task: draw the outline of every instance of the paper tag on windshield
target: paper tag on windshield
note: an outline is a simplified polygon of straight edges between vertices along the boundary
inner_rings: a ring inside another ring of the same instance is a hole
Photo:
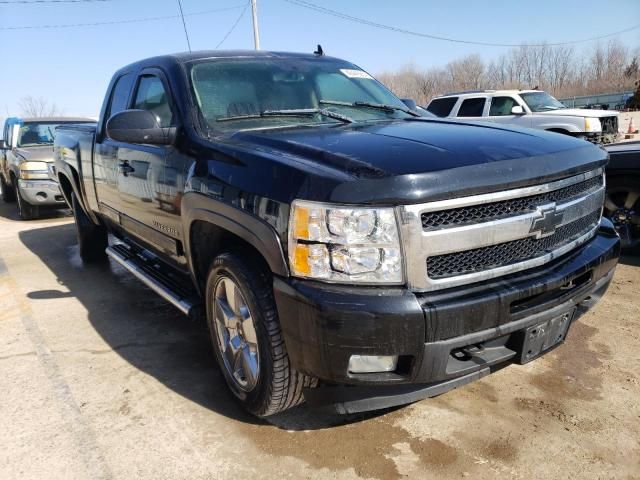
[[[351,69],[340,69],[340,70],[343,74],[349,78],[371,79],[374,79],[369,74],[361,70]]]

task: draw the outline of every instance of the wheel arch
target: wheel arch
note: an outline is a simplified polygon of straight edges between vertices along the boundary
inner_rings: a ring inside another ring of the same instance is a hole
[[[71,193],[74,193],[81,207],[92,221],[97,224],[96,219],[88,207],[80,187],[80,176],[74,167],[66,163],[57,162],[56,166],[58,182],[61,186],[61,190],[66,201],[70,208],[72,207]]]
[[[546,128],[546,130],[551,132],[568,135],[570,135],[575,132],[572,132],[570,131],[565,128],[557,127],[549,127],[551,128]]]
[[[58,174],[58,184],[59,182],[61,192],[67,204],[71,209],[72,203],[71,196],[73,192],[73,188],[71,183],[67,177],[67,176],[63,174]]]
[[[240,248],[254,253],[274,275],[288,276],[289,272],[280,238],[274,228],[266,222],[249,213],[196,192],[189,192],[182,198],[182,215],[185,253],[194,283],[202,294],[210,262],[217,253],[228,247],[235,249]]]

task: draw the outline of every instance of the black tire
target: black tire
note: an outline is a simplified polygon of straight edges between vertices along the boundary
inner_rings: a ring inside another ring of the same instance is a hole
[[[631,176],[612,176],[607,178],[606,195],[604,215],[612,221],[621,238],[622,250],[624,254],[640,254],[640,178]]]
[[[265,417],[281,412],[304,402],[303,389],[317,386],[317,379],[295,371],[291,366],[282,334],[272,290],[271,273],[264,267],[260,268],[261,262],[249,253],[224,252],[215,258],[210,268],[207,279],[206,293],[207,320],[211,340],[217,361],[231,391],[245,409],[256,416]],[[259,365],[257,383],[250,391],[242,390],[225,365],[216,330],[216,303],[214,299],[214,293],[217,283],[224,278],[232,280],[237,286],[245,301],[254,324],[257,341]]]
[[[38,205],[33,205],[27,202],[22,196],[20,189],[19,183],[14,177],[13,182],[13,187],[16,194],[16,198],[17,200],[16,204],[19,217],[23,220],[30,220],[37,219],[40,213]]]
[[[102,262],[106,261],[107,257],[105,250],[108,245],[108,232],[104,226],[94,224],[81,207],[74,193],[71,194],[72,206],[76,228],[80,256],[83,262],[88,264]]]
[[[16,200],[15,191],[12,185],[7,184],[4,179],[0,174],[0,187],[2,191],[2,198],[5,203],[11,203]]]

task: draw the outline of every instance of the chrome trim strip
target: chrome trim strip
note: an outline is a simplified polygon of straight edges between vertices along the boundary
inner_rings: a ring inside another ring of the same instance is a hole
[[[151,277],[147,275],[132,262],[123,257],[115,250],[111,247],[107,247],[105,251],[107,255],[119,264],[141,281],[152,290],[177,308],[186,315],[189,315],[193,305],[189,302],[181,298]]]
[[[420,213],[446,210],[461,207],[491,203],[517,198],[530,196],[560,189],[584,181],[602,174],[603,170],[599,168],[595,170],[564,179],[540,185],[485,194],[463,197],[420,204],[409,205],[402,207],[407,211]]]

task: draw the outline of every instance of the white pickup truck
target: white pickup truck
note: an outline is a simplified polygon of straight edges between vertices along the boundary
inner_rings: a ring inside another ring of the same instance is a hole
[[[484,90],[453,93],[434,98],[426,109],[437,116],[468,121],[486,121],[557,132],[582,138],[597,143],[612,143],[618,138],[618,113],[613,111],[584,109],[570,109],[547,93],[539,90]]]

